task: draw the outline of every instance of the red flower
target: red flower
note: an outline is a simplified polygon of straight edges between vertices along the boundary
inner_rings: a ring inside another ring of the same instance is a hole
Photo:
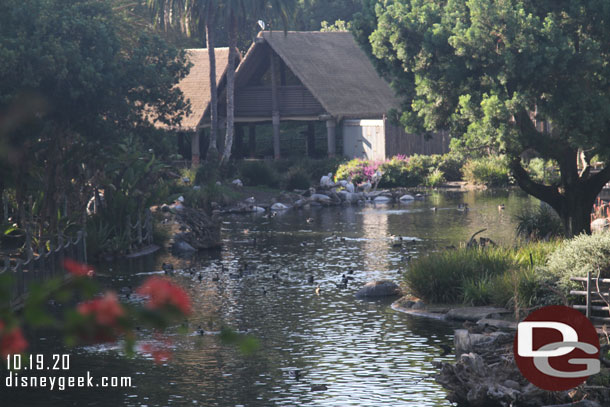
[[[103,326],[113,327],[117,325],[118,318],[124,315],[125,311],[119,302],[116,293],[110,292],[107,292],[104,297],[78,304],[77,311],[82,315],[94,315],[97,323]]]
[[[63,265],[66,270],[72,274],[79,277],[84,276],[92,277],[94,273],[94,269],[93,266],[78,262],[74,260],[69,258],[64,258]]]
[[[138,288],[136,292],[141,295],[149,297],[148,306],[153,309],[157,309],[166,306],[172,306],[176,308],[182,313],[186,315],[191,314],[191,303],[188,294],[180,287],[167,279],[159,277],[150,277]]]
[[[23,352],[28,346],[28,344],[24,337],[20,328],[16,327],[9,331],[4,331],[4,325],[3,321],[0,321],[0,355],[3,359],[12,354],[19,354]]]

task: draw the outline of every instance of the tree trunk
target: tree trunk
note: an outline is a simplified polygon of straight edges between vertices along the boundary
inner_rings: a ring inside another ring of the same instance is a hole
[[[231,153],[234,135],[234,99],[235,77],[235,66],[237,42],[237,20],[233,11],[231,11],[229,25],[229,52],[227,74],[227,83],[226,87],[227,103],[227,116],[225,146],[221,162],[221,164],[229,160]]]
[[[214,11],[212,7],[208,9],[205,28],[206,34],[206,45],[208,50],[209,62],[210,108],[210,131],[209,144],[207,152],[207,160],[214,160],[218,158],[217,138],[218,124],[218,109],[217,90],[216,67],[215,55],[214,32],[214,19],[215,21]]]
[[[534,182],[522,166],[519,157],[515,157],[510,164],[512,172],[519,186],[527,193],[547,203],[555,210],[562,220],[565,236],[569,238],[576,236],[582,233],[591,234],[591,213],[594,202],[604,186],[610,179],[610,165],[606,166],[602,171],[594,175],[590,175],[589,171],[585,169],[579,174],[577,164],[578,155],[576,149],[570,148],[564,148],[558,160],[561,173],[561,185],[545,185]]]

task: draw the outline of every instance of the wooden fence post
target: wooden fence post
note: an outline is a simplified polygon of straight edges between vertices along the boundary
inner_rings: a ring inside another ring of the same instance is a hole
[[[589,318],[591,317],[591,273],[587,271],[586,295],[586,317]]]

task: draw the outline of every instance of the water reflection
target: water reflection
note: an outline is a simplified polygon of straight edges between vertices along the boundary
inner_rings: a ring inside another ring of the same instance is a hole
[[[170,335],[175,358],[168,365],[156,365],[143,354],[130,361],[121,357],[118,349],[94,347],[69,350],[73,360],[72,376],[88,371],[93,375],[132,376],[134,387],[129,389],[85,389],[63,392],[2,390],[2,405],[45,405],[49,406],[86,405],[164,406],[173,405],[230,406],[359,406],[380,405],[405,406],[448,406],[443,389],[434,382],[432,361],[442,359],[439,345],[452,343],[452,328],[435,321],[414,318],[392,311],[387,301],[365,302],[354,299],[354,292],[365,282],[379,278],[400,279],[398,271],[406,268],[403,258],[464,241],[476,230],[489,228],[485,235],[499,242],[510,243],[513,239],[512,217],[523,208],[536,203],[516,193],[469,192],[436,194],[408,204],[338,208],[314,208],[308,211],[288,212],[270,219],[257,216],[225,217],[223,227],[224,250],[187,260],[158,256],[153,264],[150,259],[129,260],[102,272],[102,283],[117,289],[136,285],[164,261],[172,261],[176,268],[194,268],[197,273],[180,272],[173,278],[187,289],[193,298],[195,313],[188,322],[191,336]],[[246,357],[233,348],[221,344],[215,334],[224,323],[257,336],[262,348],[255,355]],[[355,280],[345,291],[335,286],[348,268],[353,268]],[[40,352],[62,352],[61,345],[49,340],[35,342]],[[418,238],[416,242],[395,247],[391,235]],[[229,276],[247,264],[253,272],[238,280]],[[312,393],[311,384],[326,384],[329,390]],[[459,202],[467,202],[471,209],[466,212],[456,211]],[[502,202],[507,207],[503,212],[497,209]],[[298,378],[290,372],[298,369],[301,373]],[[313,285],[306,282],[311,274],[314,278]],[[145,339],[151,339],[152,333],[142,333]],[[201,325],[206,335],[196,334]],[[317,285],[322,289],[319,296],[314,292]]]

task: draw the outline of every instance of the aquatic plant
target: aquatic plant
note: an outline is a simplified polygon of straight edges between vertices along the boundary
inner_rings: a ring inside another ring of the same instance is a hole
[[[404,280],[410,293],[430,303],[464,303],[476,305],[488,305],[526,307],[543,302],[549,302],[548,298],[554,294],[544,287],[552,285],[544,270],[548,256],[558,247],[558,242],[545,242],[531,243],[515,248],[498,247],[494,248],[462,248],[431,253],[413,261],[404,276]]]

